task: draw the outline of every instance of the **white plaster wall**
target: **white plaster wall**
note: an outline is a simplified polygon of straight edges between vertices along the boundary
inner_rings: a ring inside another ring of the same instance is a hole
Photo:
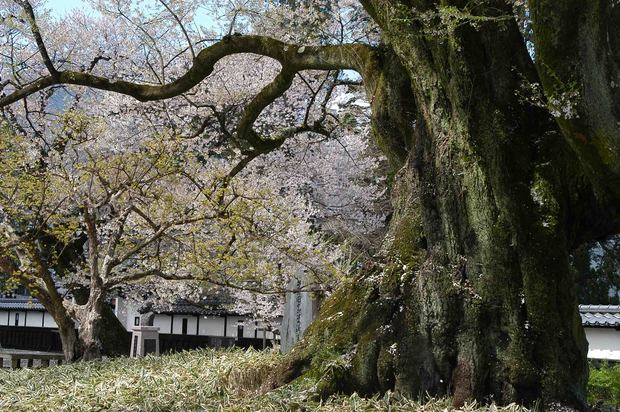
[[[25,320],[25,326],[34,327],[42,327],[43,313],[44,312],[33,311],[29,311]]]
[[[55,321],[50,313],[46,312],[44,314],[44,327],[49,328],[56,328],[58,327]]]
[[[227,316],[227,321],[226,336],[231,337],[237,337],[237,322],[238,320],[242,320],[243,322],[244,318],[243,317],[235,316]],[[245,334],[245,324],[244,326],[244,336]]]
[[[255,336],[255,332],[257,328],[256,322],[251,320],[245,320],[244,323],[244,328],[243,337],[248,338],[254,338]],[[259,331],[258,336],[259,334],[262,339],[262,331]]]
[[[119,302],[117,310],[117,316],[119,320],[125,327],[126,331],[131,331],[135,327],[134,322],[136,316],[139,317],[141,316],[138,310],[138,306],[132,303],[119,299]]]
[[[224,323],[225,325],[224,317],[214,316],[203,316],[200,318],[199,331],[199,335],[207,336],[224,336]]]
[[[615,330],[614,328],[592,327],[584,327],[589,345],[589,351],[596,350],[605,350],[620,351],[620,331]]]
[[[174,315],[173,330],[173,334],[182,334],[182,319],[188,319],[188,323],[187,332],[188,335],[196,335],[196,322],[197,324],[196,316],[192,315],[182,315]]]
[[[170,316],[168,315],[156,314],[153,319],[153,326],[158,327],[160,328],[158,333],[170,334],[171,332],[171,323]]]
[[[19,312],[19,326],[38,327],[57,328],[57,325],[50,314],[48,312],[32,311],[28,311],[27,317],[25,311],[10,311],[10,320],[9,317],[9,311],[5,310],[0,310],[0,325],[5,326],[15,326],[15,314]],[[43,317],[46,320],[43,327]]]
[[[25,326],[25,321],[24,316],[25,318],[25,312],[23,311],[10,311],[9,327],[10,326]],[[16,325],[15,321],[17,313],[18,315],[19,313],[19,317],[17,325]]]

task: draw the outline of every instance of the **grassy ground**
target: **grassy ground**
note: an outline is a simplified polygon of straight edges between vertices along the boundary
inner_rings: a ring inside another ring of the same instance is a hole
[[[432,400],[426,404],[400,399],[389,393],[380,398],[363,399],[355,395],[334,397],[322,402],[317,401],[313,395],[313,382],[302,382],[272,390],[270,379],[263,379],[276,369],[280,355],[275,352],[197,350],[168,356],[133,359],[124,358],[98,362],[88,362],[38,369],[12,371],[0,369],[0,411],[128,411],[294,411],[444,411],[451,408],[448,400]],[[464,411],[522,411],[516,406],[504,408],[481,408],[470,404]]]

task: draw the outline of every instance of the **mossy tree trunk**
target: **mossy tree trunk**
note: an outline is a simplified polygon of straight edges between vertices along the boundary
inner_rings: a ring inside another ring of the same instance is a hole
[[[367,393],[393,389],[410,396],[451,394],[456,406],[473,399],[503,403],[516,402],[531,405],[538,401],[584,409],[587,374],[587,345],[581,324],[568,261],[569,250],[579,241],[592,219],[582,216],[583,204],[602,210],[594,190],[548,112],[521,101],[516,92],[523,81],[537,82],[537,74],[518,29],[505,2],[486,2],[471,13],[485,18],[474,28],[472,24],[442,25],[438,18],[422,19],[424,11],[438,11],[430,2],[403,3],[367,0],[364,5],[382,29],[387,46],[363,75],[373,106],[375,136],[397,169],[393,190],[394,213],[380,262],[337,292],[326,303],[318,321],[310,327],[298,351],[298,366],[322,367],[321,387],[325,392],[358,390]],[[326,351],[342,355],[340,363],[323,362]]]
[[[558,111],[569,112],[558,122],[567,141],[578,157],[589,177],[606,196],[613,198],[616,203],[620,198],[620,3],[609,0],[565,0],[561,2],[550,0],[530,0],[530,4],[537,65],[545,93]]]

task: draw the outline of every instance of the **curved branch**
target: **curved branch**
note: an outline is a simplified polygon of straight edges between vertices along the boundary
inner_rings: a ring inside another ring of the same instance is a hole
[[[284,141],[287,136],[279,136],[275,139],[263,139],[253,128],[253,124],[260,115],[262,111],[276,99],[285,93],[289,88],[297,72],[284,67],[272,82],[263,88],[248,105],[245,109],[237,130],[238,138],[249,142],[254,149],[263,152],[268,151],[280,146]]]
[[[299,46],[262,36],[230,36],[202,50],[197,56],[191,68],[183,75],[173,82],[160,85],[152,85],[136,83],[121,80],[117,81],[87,73],[68,70],[59,72],[54,76],[45,76],[22,88],[0,99],[0,108],[13,103],[47,87],[63,84],[77,85],[91,87],[96,89],[115,92],[131,96],[140,101],[148,101],[165,99],[177,96],[191,89],[212,73],[215,65],[220,59],[230,55],[242,53],[252,53],[270,57],[280,62],[284,69],[296,71],[315,69],[319,70],[350,69],[361,71],[373,49],[369,46],[357,44],[326,46]]]

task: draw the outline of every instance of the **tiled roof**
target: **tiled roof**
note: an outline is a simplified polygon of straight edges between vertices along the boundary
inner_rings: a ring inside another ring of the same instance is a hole
[[[35,299],[31,298],[0,298],[0,310],[36,310],[41,311],[45,310],[44,306]]]
[[[208,292],[203,296],[201,301],[196,303],[187,301],[183,299],[179,299],[171,304],[161,303],[163,304],[151,304],[147,303],[140,308],[139,312],[144,313],[149,312],[165,314],[207,315],[234,314],[227,307],[231,305],[234,301],[228,292],[224,290]]]
[[[154,312],[158,313],[167,314],[205,315],[217,315],[229,312],[225,310],[220,308],[210,308],[193,305],[189,303],[184,303],[182,304],[174,304],[167,307],[163,307],[155,309]]]
[[[620,327],[620,306],[616,305],[580,305],[579,308],[583,326],[589,326]]]

